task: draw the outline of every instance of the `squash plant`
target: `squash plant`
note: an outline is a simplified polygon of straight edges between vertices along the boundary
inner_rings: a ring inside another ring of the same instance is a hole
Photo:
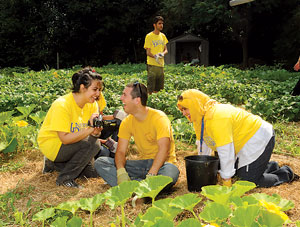
[[[134,181],[124,182],[117,186],[111,188],[106,192],[102,194],[98,194],[91,198],[81,199],[78,201],[65,202],[53,208],[48,208],[37,213],[33,217],[33,221],[42,221],[43,225],[50,222],[52,226],[70,226],[70,222],[77,226],[85,225],[83,220],[75,214],[78,209],[91,211],[89,226],[93,226],[93,212],[106,203],[112,210],[121,205],[121,218],[117,216],[114,223],[110,226],[130,226],[134,227],[149,226],[223,226],[252,227],[267,226],[269,227],[282,226],[286,224],[293,224],[300,226],[299,220],[293,223],[284,212],[294,208],[293,202],[282,198],[276,194],[271,196],[261,193],[243,195],[256,187],[254,183],[243,181],[237,181],[230,187],[215,185],[206,186],[202,187],[201,196],[208,198],[201,213],[197,215],[194,210],[195,206],[202,200],[198,193],[190,193],[173,198],[167,198],[155,201],[155,198],[161,189],[171,182],[171,178],[164,176],[154,176],[138,182]],[[144,213],[141,213],[132,221],[126,218],[126,211],[123,206],[134,194],[141,198],[150,196],[152,199],[152,206],[147,209]],[[176,217],[185,210],[192,213],[193,217],[176,223]],[[56,215],[60,209],[67,210],[73,215]]]

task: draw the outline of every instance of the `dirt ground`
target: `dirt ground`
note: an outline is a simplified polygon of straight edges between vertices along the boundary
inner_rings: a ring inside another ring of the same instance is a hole
[[[90,179],[78,179],[77,182],[83,186],[83,189],[72,189],[56,186],[55,181],[57,174],[56,172],[52,173],[42,174],[42,155],[37,151],[31,151],[17,157],[15,161],[25,163],[23,167],[13,172],[1,172],[0,175],[1,182],[0,195],[14,189],[19,192],[25,191],[30,187],[34,189],[27,195],[16,202],[15,207],[20,211],[27,211],[26,205],[29,199],[32,198],[32,204],[43,204],[47,207],[56,205],[69,200],[78,200],[81,198],[87,198],[92,197],[96,194],[105,192],[109,187],[102,178]],[[294,202],[296,207],[286,213],[292,221],[300,220],[300,180],[290,183],[286,183],[276,187],[268,188],[254,189],[250,192],[257,193],[265,193],[271,195],[275,193],[280,195],[283,198],[288,199]],[[187,188],[186,174],[184,156],[195,154],[196,152],[177,150],[178,165],[180,172],[180,176],[178,182],[173,188],[171,193],[163,196],[172,198],[189,192]],[[94,216],[94,226],[109,226],[109,222],[115,220],[116,215],[120,216],[120,210],[111,211],[108,207],[104,206],[97,210]],[[289,165],[299,176],[300,172],[299,162],[300,158],[273,154],[272,160],[278,161],[280,165]],[[125,207],[125,213],[128,218],[134,219],[140,211],[144,212],[150,205],[146,203],[135,208],[128,202]],[[192,216],[189,212],[184,212],[178,216],[178,220],[182,220]],[[85,223],[88,223],[89,214],[80,210],[79,215],[84,218]],[[196,207],[196,213],[200,212],[201,207]],[[32,223],[34,227],[38,223]]]

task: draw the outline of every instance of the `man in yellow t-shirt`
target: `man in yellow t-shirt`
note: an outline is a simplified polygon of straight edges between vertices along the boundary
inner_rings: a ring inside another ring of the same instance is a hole
[[[150,108],[146,106],[147,98],[147,89],[143,84],[137,83],[127,85],[123,92],[121,99],[123,103],[124,111],[129,115],[122,121],[119,132],[119,140],[115,160],[108,157],[99,157],[95,162],[95,168],[98,173],[109,185],[114,186],[124,181],[133,180],[142,180],[149,176],[160,175],[170,176],[174,180],[168,187],[168,188],[176,183],[179,175],[179,170],[174,164],[176,163],[175,146],[170,122],[167,116],[161,111]],[[138,160],[126,160],[125,156],[129,143],[131,137],[133,137],[138,150],[139,156]]]
[[[166,36],[161,32],[163,28],[164,20],[162,16],[155,16],[153,23],[154,30],[146,35],[144,46],[144,49],[146,49],[147,61],[147,69],[148,73],[147,84],[148,92],[149,94],[157,92],[164,88],[164,73],[163,69],[164,65],[164,57],[168,52],[166,44],[168,43]]]

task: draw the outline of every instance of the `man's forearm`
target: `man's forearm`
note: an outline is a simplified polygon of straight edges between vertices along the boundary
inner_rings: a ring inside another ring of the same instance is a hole
[[[149,173],[156,174],[157,174],[159,170],[163,165],[167,159],[168,155],[168,152],[167,155],[165,151],[163,152],[161,152],[157,153],[156,157],[155,157],[152,165],[149,171]]]
[[[116,152],[115,159],[115,164],[117,169],[124,168],[125,168],[126,159],[124,154],[123,156],[120,152]]]
[[[170,148],[170,139],[166,137],[158,140],[158,148],[159,150],[155,157],[152,165],[148,173],[157,174],[159,170],[164,164],[168,157]]]

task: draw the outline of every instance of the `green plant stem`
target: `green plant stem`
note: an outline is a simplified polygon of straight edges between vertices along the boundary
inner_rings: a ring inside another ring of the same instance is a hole
[[[191,211],[194,216],[197,220],[201,221],[199,218],[199,216],[198,218],[194,211]]]
[[[93,227],[93,212],[90,212],[90,227]]]
[[[126,225],[125,220],[125,214],[124,207],[122,204],[121,206],[122,220],[122,227],[125,227],[125,223]]]

